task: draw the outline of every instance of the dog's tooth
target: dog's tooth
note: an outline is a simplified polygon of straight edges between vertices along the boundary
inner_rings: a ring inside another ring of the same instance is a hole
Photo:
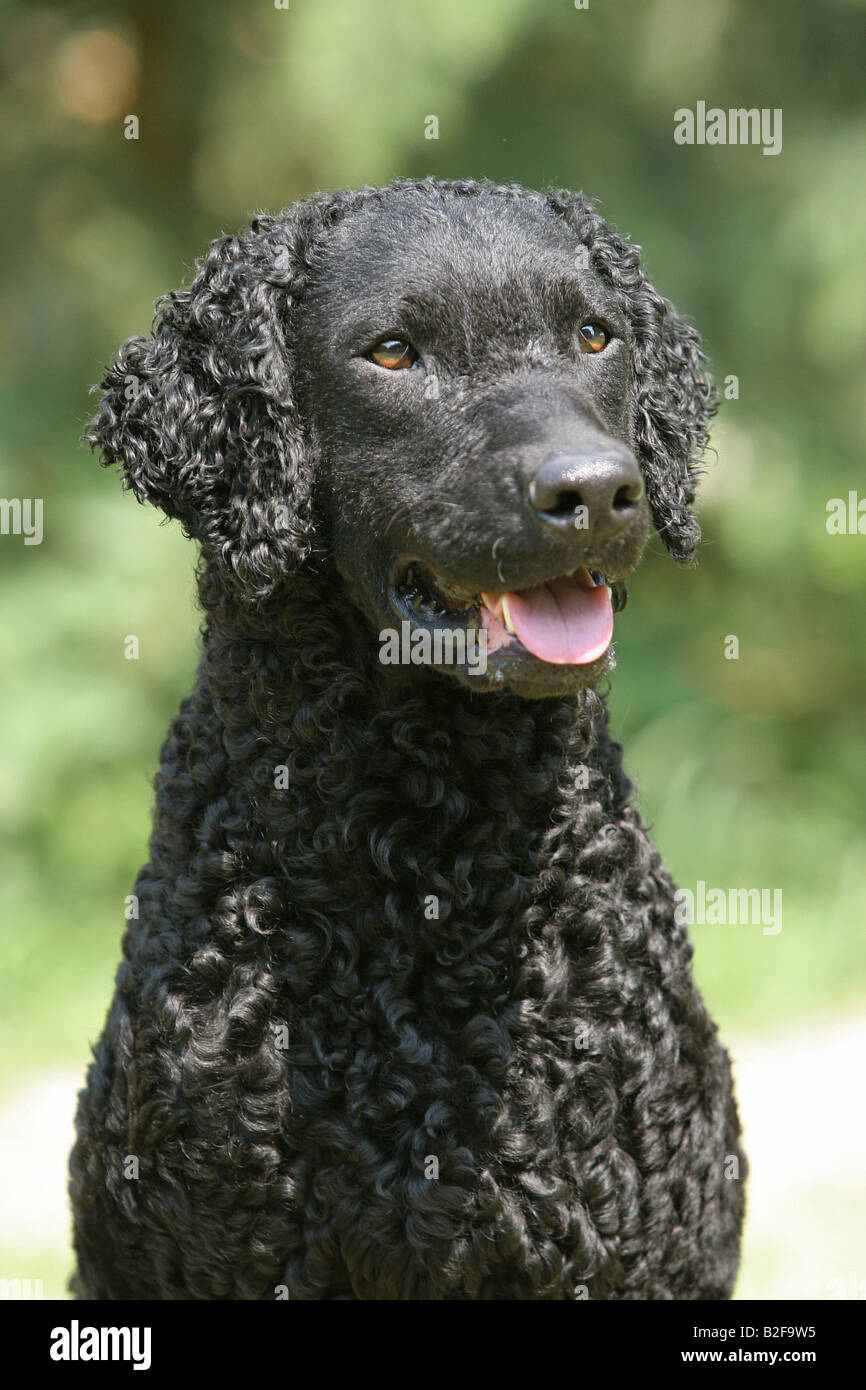
[[[503,620],[507,631],[512,635],[517,635],[511,616],[509,607],[508,596],[506,595],[502,597],[501,606],[501,611]]]

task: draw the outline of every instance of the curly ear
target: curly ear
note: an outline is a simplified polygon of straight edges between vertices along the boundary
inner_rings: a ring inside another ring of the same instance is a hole
[[[126,488],[178,520],[209,556],[238,578],[249,597],[267,597],[283,576],[305,560],[313,547],[311,483],[293,389],[292,321],[298,300],[307,283],[307,251],[337,208],[338,198],[325,194],[302,200],[277,217],[257,216],[244,237],[227,236],[213,243],[189,287],[158,300],[151,336],[127,341],[101,383],[104,395],[84,435],[106,466],[120,464]]]
[[[700,474],[699,462],[707,441],[709,423],[719,404],[711,380],[702,368],[705,360],[697,331],[680,319],[646,282],[643,302],[651,307],[651,315],[642,314],[636,329],[634,355],[637,386],[637,447],[646,479],[647,494],[657,529],[674,559],[684,563],[691,559],[701,535],[699,523],[691,510]]]
[[[698,332],[681,320],[650,285],[641,266],[640,249],[618,236],[583,195],[557,190],[548,194],[548,205],[570,224],[590,253],[590,264],[611,286],[633,330],[633,367],[635,383],[635,444],[645,477],[647,496],[657,530],[675,560],[689,561],[700,538],[700,527],[691,509],[700,471],[699,462],[708,438],[708,425],[719,404],[710,378],[705,372]]]

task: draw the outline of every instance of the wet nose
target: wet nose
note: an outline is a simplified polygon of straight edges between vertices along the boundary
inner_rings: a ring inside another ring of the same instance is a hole
[[[559,530],[571,528],[583,531],[594,540],[609,540],[623,532],[635,517],[644,491],[641,475],[636,459],[627,449],[614,446],[588,452],[570,450],[553,452],[543,461],[529,485],[530,503],[543,523]]]

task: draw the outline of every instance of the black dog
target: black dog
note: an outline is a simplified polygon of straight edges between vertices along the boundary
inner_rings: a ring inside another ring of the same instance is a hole
[[[89,438],[137,497],[157,504],[201,544],[202,664],[163,746],[150,859],[139,875],[112,1007],[80,1103],[71,1178],[79,1295],[87,1298],[705,1299],[729,1297],[737,1270],[745,1169],[728,1061],[691,978],[688,934],[675,915],[674,887],[640,824],[597,686],[612,664],[612,620],[653,522],[675,559],[687,560],[699,536],[689,505],[713,400],[695,335],[646,283],[637,250],[616,236],[581,195],[433,179],[312,197],[213,246],[189,288],[162,299],[151,338],[128,341],[110,372]]]

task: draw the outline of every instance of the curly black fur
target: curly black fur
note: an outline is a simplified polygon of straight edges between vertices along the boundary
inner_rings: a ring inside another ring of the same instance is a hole
[[[151,337],[127,342],[110,371],[89,437],[139,499],[156,503],[200,543],[204,649],[194,691],[183,701],[162,749],[150,859],[137,878],[138,915],[127,927],[112,1007],[82,1094],[71,1164],[78,1295],[85,1298],[710,1299],[730,1296],[737,1269],[745,1169],[728,1060],[692,981],[688,932],[674,920],[674,887],[639,820],[596,680],[525,690],[426,667],[382,667],[376,638],[386,558],[411,549],[488,584],[491,541],[512,575],[531,584],[566,542],[533,543],[513,504],[521,459],[502,444],[494,483],[487,460],[497,423],[528,369],[545,417],[574,410],[576,364],[540,338],[532,314],[557,320],[552,252],[588,247],[585,299],[622,318],[621,343],[587,408],[640,459],[652,519],[676,559],[689,558],[699,534],[688,508],[713,399],[694,334],[646,283],[637,250],[615,235],[581,195],[426,180],[311,197],[212,246],[189,288],[162,298]],[[385,281],[422,262],[427,315],[455,316],[439,366],[444,399],[417,405],[406,380],[349,387],[337,371],[342,313],[377,290],[378,259]],[[608,572],[622,578],[638,556],[613,556]],[[513,279],[496,281],[511,256]]]

